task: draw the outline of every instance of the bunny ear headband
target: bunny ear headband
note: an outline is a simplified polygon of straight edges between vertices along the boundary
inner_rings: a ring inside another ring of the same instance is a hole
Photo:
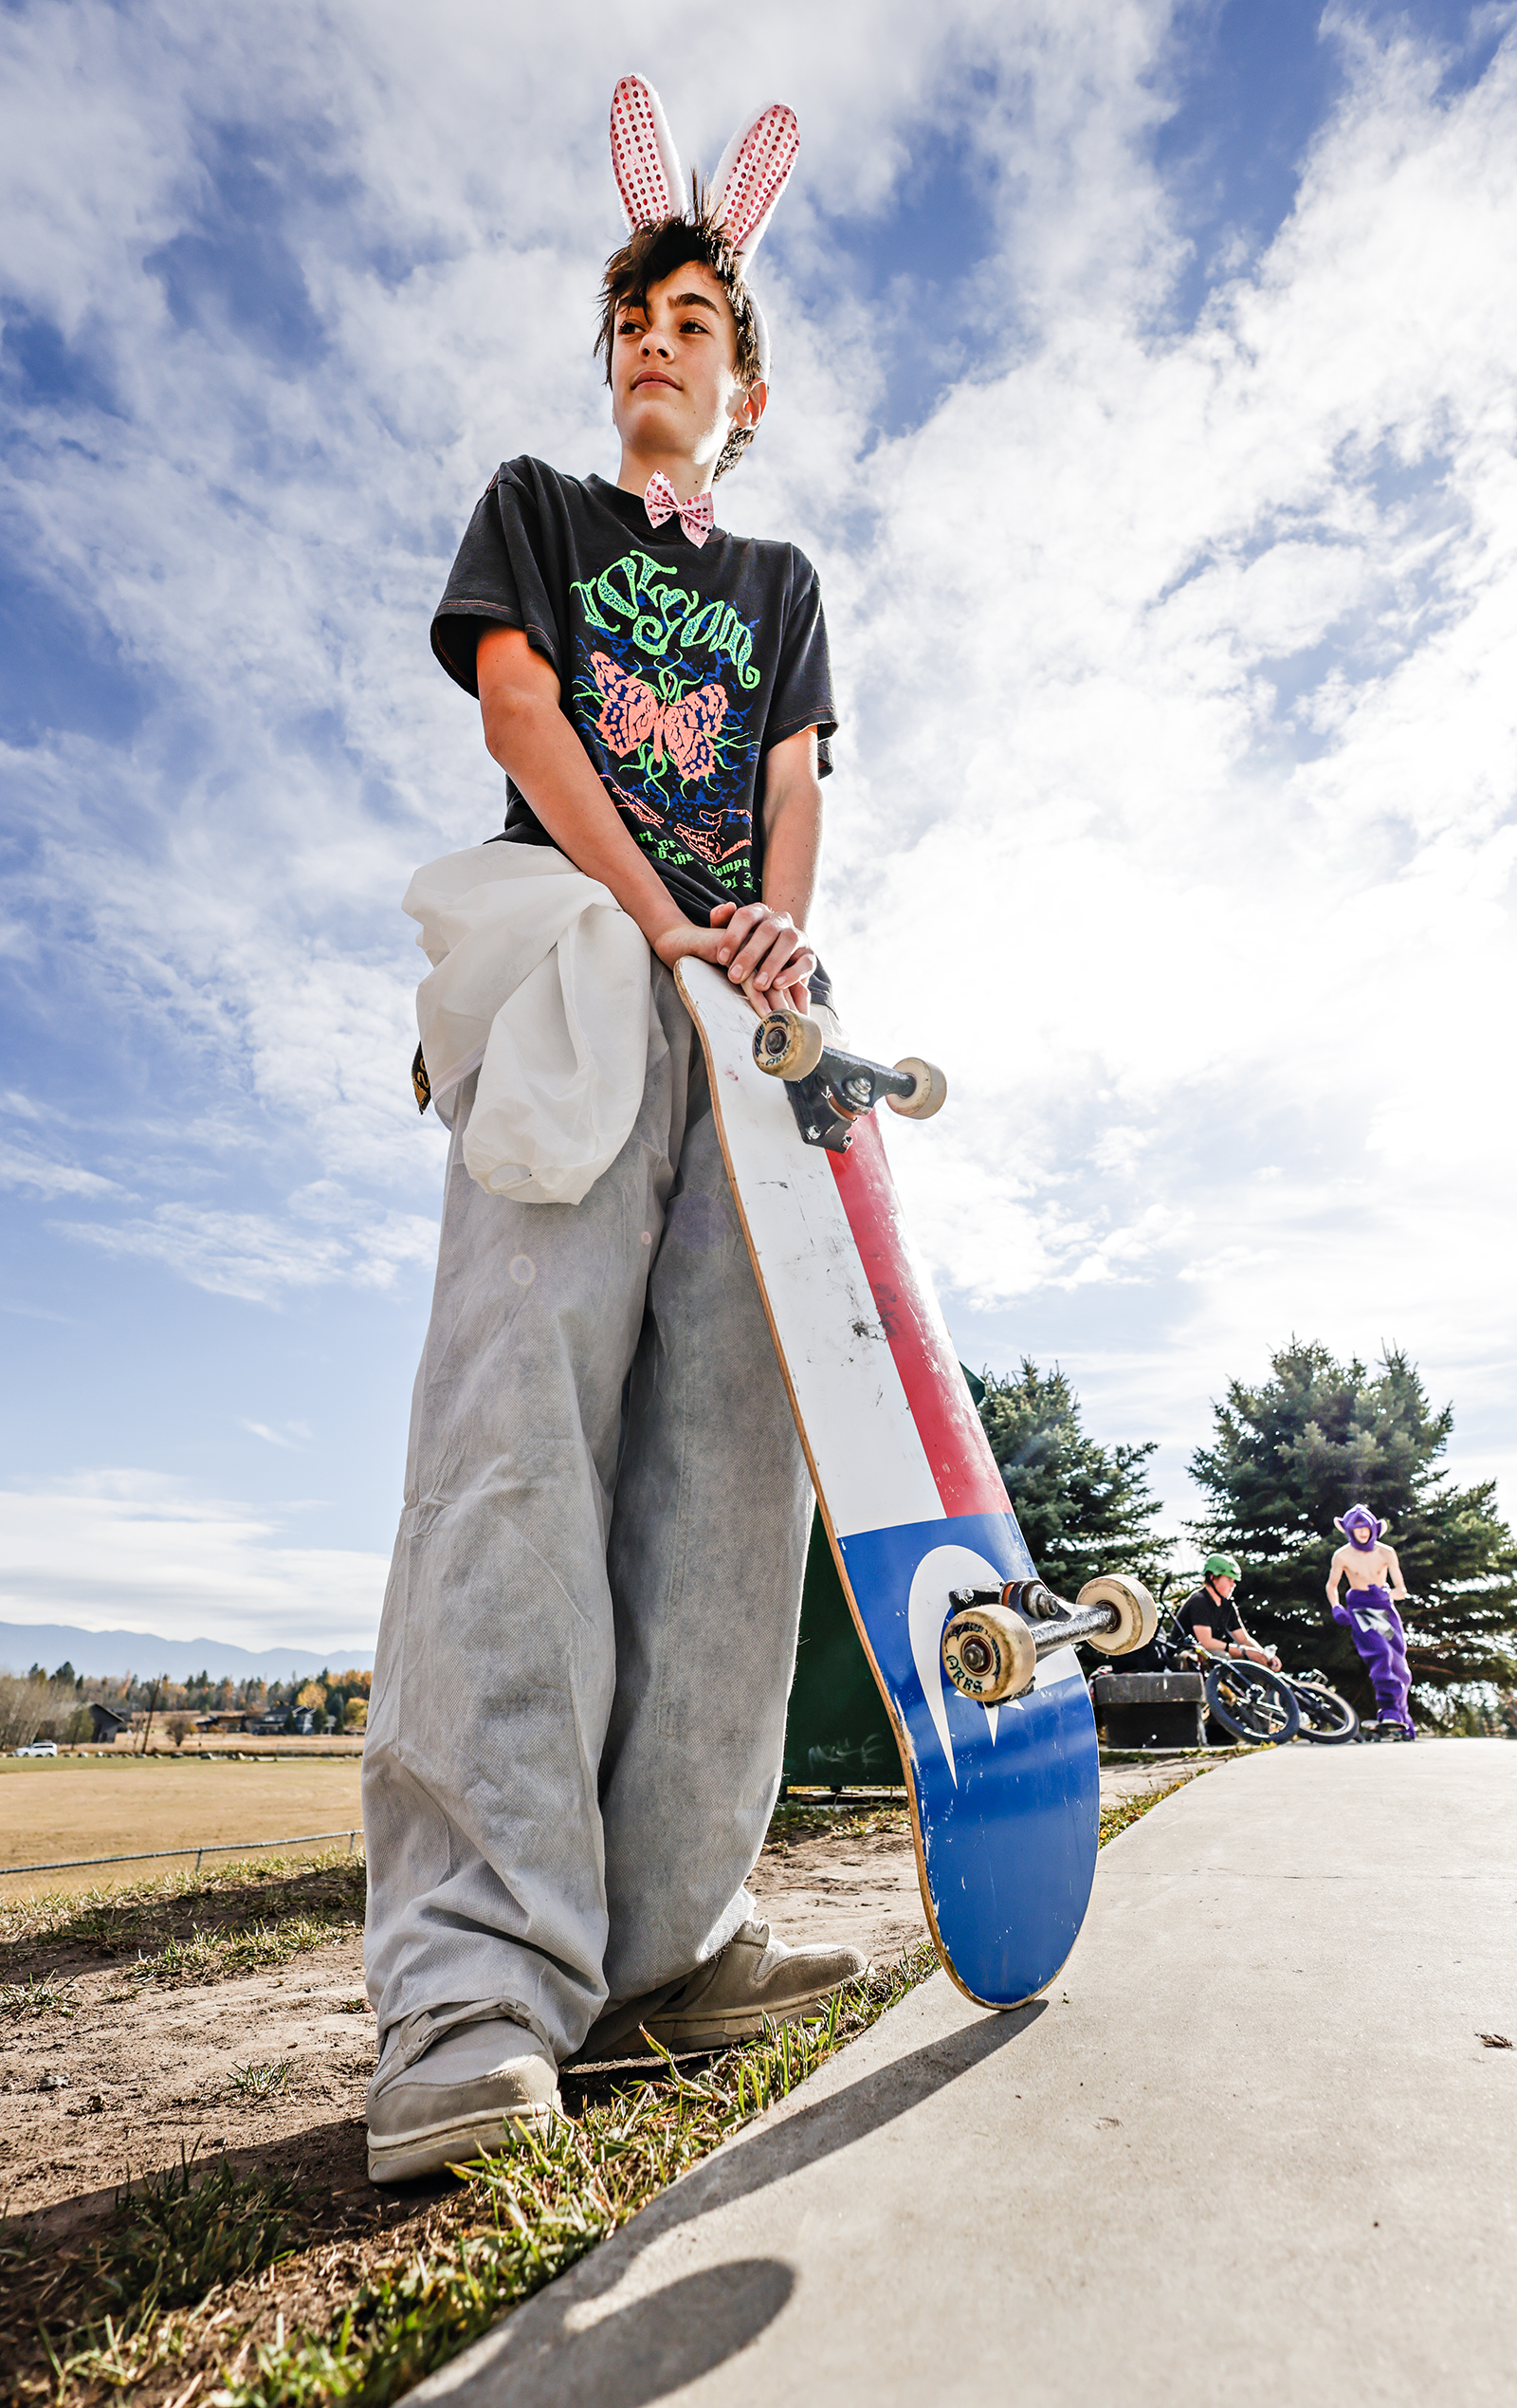
[[[798,155],[799,136],[796,116],[786,104],[769,103],[733,136],[722,156],[706,195],[710,214],[731,241],[745,285],[752,258]],[[612,166],[630,231],[684,213],[684,179],[679,158],[659,97],[646,80],[631,75],[619,79],[612,97],[610,127]],[[754,299],[760,378],[768,382],[772,349],[766,322]]]

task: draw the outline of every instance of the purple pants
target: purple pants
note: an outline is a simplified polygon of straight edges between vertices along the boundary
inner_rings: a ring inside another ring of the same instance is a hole
[[[1408,1710],[1410,1672],[1406,1655],[1404,1628],[1386,1587],[1377,1586],[1362,1590],[1350,1590],[1343,1604],[1333,1608],[1334,1619],[1348,1627],[1355,1645],[1369,1672],[1380,1719],[1397,1722],[1409,1732],[1414,1728]]]

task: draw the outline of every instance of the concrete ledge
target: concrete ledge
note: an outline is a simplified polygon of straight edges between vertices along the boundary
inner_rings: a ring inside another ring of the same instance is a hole
[[[1517,2052],[1482,2047],[1480,2031],[1517,2032],[1517,1746],[1474,1740],[1396,1750],[1278,1751],[1209,1772],[1103,1851],[1087,1929],[1047,1998],[1008,2016],[986,2015],[937,1976],[786,2103],[688,2176],[588,2260],[411,2396],[462,2408],[635,2408],[668,2398],[737,2408],[805,2403],[1119,2403],[1182,2408],[1298,2400],[1472,2407],[1511,2400]]]
[[[1168,1673],[1101,1674],[1094,1684],[1099,1704],[1201,1703],[1205,1696],[1204,1681],[1198,1672],[1184,1671]]]

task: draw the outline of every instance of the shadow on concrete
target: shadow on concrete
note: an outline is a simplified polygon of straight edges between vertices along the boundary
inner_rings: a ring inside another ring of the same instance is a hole
[[[756,2129],[693,2170],[676,2188],[660,2196],[628,2229],[630,2237],[648,2226],[648,2236],[673,2228],[713,2206],[751,2197],[802,2166],[815,2163],[905,2114],[1030,2031],[1048,2008],[1041,1997],[1019,2009],[996,2013],[881,2067],[824,2099],[803,2105],[766,2129]]]
[[[629,2225],[422,2387],[414,2398],[464,2399],[473,2408],[509,2399],[510,2408],[532,2408],[594,2399],[599,2408],[636,2408],[738,2353],[787,2303],[795,2276],[781,2261],[738,2259],[665,2286],[576,2330],[569,2325],[625,2280],[649,2245],[706,2215],[750,2197],[904,2116],[1031,2031],[1049,2004],[1037,1998],[1019,2010],[995,2013],[876,2068],[833,2094],[795,2109],[775,2124],[744,2133],[653,2200]],[[628,2383],[661,2382],[664,2388],[619,2388],[624,2374]],[[624,2370],[617,2350],[630,2353]]]
[[[512,2408],[554,2400],[594,2402],[595,2408],[646,2408],[722,2364],[746,2347],[785,2307],[795,2287],[795,2272],[777,2259],[740,2259],[681,2278],[587,2325],[566,2327],[569,2301],[558,2302],[557,2315],[538,2319],[527,2348],[512,2352],[508,2380]]]

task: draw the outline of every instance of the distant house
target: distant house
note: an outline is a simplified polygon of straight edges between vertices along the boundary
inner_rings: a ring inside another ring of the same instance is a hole
[[[292,1717],[292,1726],[295,1733],[302,1736],[313,1736],[316,1725],[316,1710],[308,1707],[296,1707]]]
[[[288,1718],[285,1710],[282,1708],[267,1712],[251,1723],[250,1728],[255,1735],[268,1736],[283,1735],[285,1731]]]
[[[131,1728],[132,1718],[129,1712],[119,1710],[99,1701],[91,1701],[89,1707],[92,1722],[92,1740],[104,1744],[113,1742],[119,1734]]]
[[[210,1709],[196,1719],[196,1731],[203,1733],[235,1733],[247,1731],[250,1726],[250,1719],[247,1709]]]

